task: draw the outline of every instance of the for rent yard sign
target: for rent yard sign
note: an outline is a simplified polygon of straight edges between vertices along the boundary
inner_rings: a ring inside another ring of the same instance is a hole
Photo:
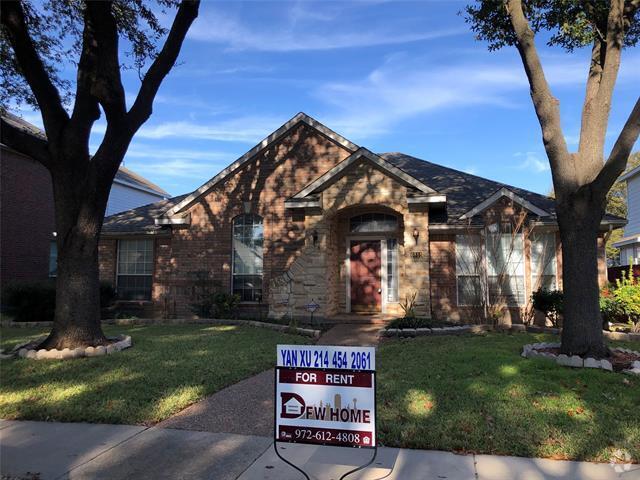
[[[371,347],[313,346],[279,345],[277,353],[275,414],[276,420],[275,441],[356,447],[375,447],[375,349]]]

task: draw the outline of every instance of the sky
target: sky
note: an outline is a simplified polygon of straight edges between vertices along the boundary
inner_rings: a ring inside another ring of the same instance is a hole
[[[483,42],[477,41],[459,13],[466,1],[429,1],[409,2],[362,0],[356,2],[308,1],[252,2],[202,2],[200,13],[185,40],[178,64],[165,80],[155,101],[153,115],[134,138],[123,164],[176,195],[194,190],[301,110],[355,143],[375,152],[399,151],[426,160],[544,194],[551,190],[551,177],[522,64],[514,47],[490,53]],[[570,54],[537,41],[546,75],[560,104],[563,125],[570,150],[576,149],[589,55],[586,48]],[[640,48],[624,50],[607,137],[610,149],[637,99],[640,74]],[[141,83],[136,72],[126,71],[123,76],[129,107]],[[92,149],[98,146],[105,126],[99,121],[92,135]],[[37,113],[24,112],[24,118],[41,126]],[[173,12],[162,19],[169,26]]]

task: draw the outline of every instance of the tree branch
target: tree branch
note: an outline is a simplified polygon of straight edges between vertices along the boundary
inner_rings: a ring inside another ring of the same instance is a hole
[[[612,0],[606,24],[606,41],[599,46],[601,59],[600,64],[599,76],[592,91],[587,91],[583,113],[579,152],[584,162],[585,182],[592,181],[600,171],[613,92],[619,70],[621,54],[624,41],[624,0]]]
[[[617,179],[626,168],[627,162],[632,149],[640,134],[640,97],[639,97],[622,130],[616,141],[607,161],[596,178],[593,182],[593,189],[601,194],[606,194]]]
[[[164,46],[144,77],[140,90],[134,103],[128,114],[130,128],[133,135],[151,115],[154,98],[163,80],[175,63],[188,30],[198,14],[200,0],[182,0]]]
[[[575,187],[575,170],[569,161],[571,157],[568,152],[561,125],[559,108],[557,99],[553,96],[545,76],[543,68],[534,43],[534,35],[524,14],[521,0],[507,0],[507,9],[516,38],[516,43],[530,86],[530,91],[536,113],[541,127],[544,146],[552,168],[552,172],[558,196],[562,194],[559,187],[571,184]]]
[[[50,167],[50,158],[48,148],[48,143],[46,139],[22,128],[15,122],[11,121],[11,119],[3,115],[0,121],[0,142],[22,154],[32,158],[48,168]]]
[[[63,107],[59,93],[47,73],[44,65],[37,52],[26,25],[24,11],[18,0],[2,1],[0,12],[1,21],[13,50],[21,71],[29,85],[39,105],[48,139],[55,143],[69,117]]]
[[[86,7],[85,9],[82,48],[77,70],[76,90],[74,106],[69,126],[70,134],[75,136],[78,140],[78,144],[85,143],[88,145],[88,141],[93,123],[100,117],[100,112],[98,99],[91,94],[91,89],[92,79],[95,75],[96,66],[98,62],[97,43],[95,40],[95,36],[93,24],[88,17]]]
[[[126,113],[125,94],[121,79],[118,51],[119,36],[116,21],[113,15],[111,1],[86,2],[86,22],[90,24],[94,36],[97,61],[93,66],[95,70],[91,79],[91,94],[96,97],[104,109],[106,118],[109,123],[122,121]]]

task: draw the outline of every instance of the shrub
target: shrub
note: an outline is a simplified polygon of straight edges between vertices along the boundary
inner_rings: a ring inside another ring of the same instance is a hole
[[[398,318],[391,321],[386,327],[387,328],[405,329],[408,328],[439,328],[447,326],[455,326],[456,324],[450,322],[434,320],[424,317],[406,317],[402,318]]]
[[[228,318],[235,315],[237,307],[240,302],[240,296],[222,291],[222,284],[218,281],[209,279],[209,273],[205,271],[197,271],[192,273],[194,280],[192,284],[192,302],[190,305],[191,310],[197,315],[202,318]]]
[[[553,326],[557,328],[560,324],[560,320],[563,310],[563,292],[559,290],[550,290],[542,288],[534,292],[531,296],[533,307],[544,314],[547,319],[549,319]]]
[[[55,282],[52,280],[37,282],[27,282],[13,283],[4,288],[2,302],[6,307],[9,314],[13,316],[14,321],[21,322],[53,321],[55,312],[56,296]],[[105,282],[101,282],[100,287],[100,303],[103,308],[109,306],[115,298],[115,291],[112,285]]]
[[[634,277],[630,269],[628,276],[624,271],[621,278],[617,279],[613,292],[613,296],[617,304],[621,314],[626,317],[627,321],[633,324],[640,322],[640,281]]]
[[[415,306],[416,302],[417,292],[413,292],[412,294],[406,295],[404,299],[400,301],[400,306],[404,313],[404,317],[408,319],[415,318],[416,314],[415,313]]]
[[[621,314],[620,307],[610,287],[605,287],[600,291],[599,304],[603,322],[608,322],[612,323],[616,322],[619,318]]]
[[[240,302],[240,296],[236,294],[231,294],[224,292],[218,292],[213,295],[213,303],[215,310],[214,310],[216,318],[228,318],[234,315],[236,309]]]

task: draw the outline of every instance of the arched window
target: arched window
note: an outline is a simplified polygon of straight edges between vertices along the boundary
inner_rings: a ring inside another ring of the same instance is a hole
[[[355,216],[350,219],[350,232],[358,233],[369,232],[389,232],[396,231],[398,227],[398,221],[396,216],[388,214],[378,213],[369,213]]]
[[[233,293],[239,295],[242,301],[260,301],[262,297],[263,249],[263,220],[259,215],[245,214],[236,217],[233,221],[233,251],[232,284]]]

